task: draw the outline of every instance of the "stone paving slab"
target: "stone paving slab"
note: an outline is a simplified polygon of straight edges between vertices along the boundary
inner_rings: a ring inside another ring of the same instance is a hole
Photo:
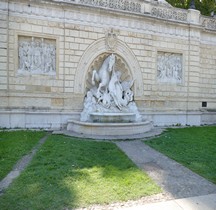
[[[196,197],[192,197],[184,199],[180,199],[174,201],[185,210],[216,210],[216,194],[212,194],[210,195],[200,196]]]
[[[178,204],[173,201],[168,201],[166,202],[156,203],[143,205],[137,206],[126,208],[121,208],[121,210],[183,210]]]
[[[148,204],[136,206],[125,208],[120,208],[123,210],[167,210],[216,210],[216,194],[213,194],[209,195],[194,197],[187,198],[174,200],[170,201],[162,202],[158,203]]]
[[[121,150],[125,152],[128,157],[140,168],[144,170],[159,186],[161,186],[164,191],[169,194],[175,199],[182,198],[191,197],[210,194],[216,193],[216,185],[208,181],[202,177],[194,173],[190,170],[178,163],[170,159],[164,155],[158,152],[146,145],[140,140],[136,140],[134,141],[126,141],[116,142],[116,144]]]

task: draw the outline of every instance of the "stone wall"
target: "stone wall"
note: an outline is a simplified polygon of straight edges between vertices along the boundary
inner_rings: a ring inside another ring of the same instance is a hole
[[[168,5],[159,4],[154,1],[115,1],[107,0],[100,1],[72,0],[68,1],[46,0],[42,1],[12,0],[1,0],[0,5],[0,116],[0,127],[26,127],[63,128],[69,118],[78,118],[83,106],[83,101],[86,91],[88,76],[91,72],[90,66],[95,59],[104,53],[115,53],[123,59],[128,65],[130,73],[135,81],[134,87],[135,99],[142,114],[153,121],[155,125],[189,124],[195,125],[215,123],[216,97],[216,19],[204,17],[196,10],[182,10],[173,8]],[[29,49],[34,51],[33,56]],[[42,63],[46,62],[46,66]]]

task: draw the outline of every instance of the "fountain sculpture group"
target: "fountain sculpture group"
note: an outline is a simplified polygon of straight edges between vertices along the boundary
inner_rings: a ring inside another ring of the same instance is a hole
[[[136,104],[134,100],[134,94],[132,90],[133,85],[135,81],[130,79],[122,81],[121,78],[122,71],[116,68],[116,55],[112,54],[107,56],[98,70],[92,70],[91,81],[92,85],[90,89],[88,90],[84,100],[84,108],[81,114],[80,121],[72,120],[68,121],[67,129],[79,133],[101,137],[106,136],[116,136],[131,135],[140,134],[148,131],[153,127],[149,121],[144,121],[138,110]]]

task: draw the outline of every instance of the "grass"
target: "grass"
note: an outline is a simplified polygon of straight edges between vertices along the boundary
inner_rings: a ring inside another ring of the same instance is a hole
[[[94,204],[106,204],[118,201],[125,201],[131,199],[137,199],[143,196],[155,194],[162,191],[144,172],[140,170],[127,158],[125,154],[118,149],[116,145],[110,142],[97,142],[82,140],[82,141],[72,138],[56,135],[52,135],[47,140],[35,157],[30,165],[12,185],[0,199],[0,209],[34,209],[63,209],[81,207],[85,207]]]
[[[173,129],[168,129],[166,133],[165,131],[160,137],[144,142],[148,145],[180,163],[212,182],[216,184],[216,126],[211,126],[207,127],[193,127]]]
[[[20,158],[30,152],[31,149],[36,145],[40,138],[42,138],[45,134],[44,132],[28,131],[0,131],[0,180],[1,180],[11,171],[13,167]]]

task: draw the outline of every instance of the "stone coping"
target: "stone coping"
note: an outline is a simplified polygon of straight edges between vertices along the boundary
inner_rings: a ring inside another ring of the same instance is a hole
[[[183,23],[189,23],[200,26],[207,30],[216,31],[216,18],[200,15],[200,11],[192,9],[187,10],[173,7],[168,4],[169,3],[165,4],[160,2],[146,2],[148,1],[140,2],[136,1],[136,2],[129,0],[115,0],[117,1],[109,0],[44,0],[38,3],[42,5],[52,4],[63,7],[62,6],[66,8],[71,5],[71,6],[75,6],[86,7],[94,9],[101,9],[112,12],[111,11],[120,13],[124,13],[126,15],[140,15],[148,17],[162,20],[166,20],[174,22]],[[13,12],[18,12],[22,13],[26,11],[21,7],[15,8],[17,7],[13,5],[10,9],[12,13]],[[65,17],[64,12],[60,12],[55,18],[59,19],[64,19]],[[2,11],[7,11],[7,3],[3,2],[1,6]],[[31,14],[33,15],[39,11],[34,11],[34,7],[31,7]],[[36,1],[32,1],[31,4],[37,3]],[[11,0],[9,4],[14,4]],[[18,4],[17,0],[15,3]]]

